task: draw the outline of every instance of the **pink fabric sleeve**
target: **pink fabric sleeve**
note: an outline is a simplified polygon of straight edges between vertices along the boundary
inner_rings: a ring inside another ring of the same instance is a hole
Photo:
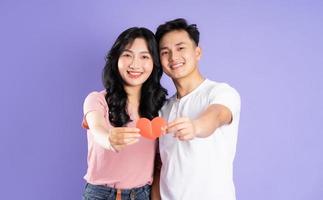
[[[107,105],[104,94],[103,92],[91,92],[85,99],[83,106],[83,114],[84,112],[82,123],[82,127],[88,129],[88,124],[86,120],[86,115],[91,112],[94,111],[101,111],[105,118],[107,111]]]

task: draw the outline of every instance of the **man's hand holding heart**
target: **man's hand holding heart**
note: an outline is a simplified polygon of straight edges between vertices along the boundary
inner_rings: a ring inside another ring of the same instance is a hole
[[[171,122],[167,124],[167,125],[165,128],[166,132],[169,133],[173,133],[175,137],[182,141],[185,141],[195,139],[193,138],[197,137],[197,128],[196,121],[192,120],[191,119],[186,117],[181,117],[183,118],[178,118]]]

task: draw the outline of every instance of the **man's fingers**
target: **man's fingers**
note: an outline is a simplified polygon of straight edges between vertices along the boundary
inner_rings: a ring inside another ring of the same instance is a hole
[[[185,135],[180,135],[178,138],[179,140],[184,141],[190,140],[194,138],[195,137],[191,134],[187,134]]]
[[[188,128],[190,124],[186,123],[188,122],[183,122],[181,123],[180,123],[175,126],[174,126],[170,129],[167,130],[170,132],[175,132],[180,131],[184,129],[188,129]]]
[[[166,127],[168,126],[162,126],[161,129],[161,135],[163,135],[167,133],[167,128]]]
[[[187,130],[185,129],[183,129],[178,131],[174,134],[174,137],[178,137],[183,136],[191,133]]]
[[[174,137],[178,138],[180,140],[184,141],[193,139],[195,137],[194,132],[191,132],[193,131],[189,128],[184,128],[180,130],[176,132],[175,131]]]
[[[173,126],[173,127],[167,129],[167,132],[171,133],[175,133],[181,131],[185,129],[189,129],[190,125],[188,122],[181,122],[183,123],[178,123],[178,124]]]
[[[167,124],[167,128],[166,126],[167,129],[172,128],[172,127],[177,125],[178,124],[188,121],[188,118],[182,117],[184,118],[178,118],[171,122]]]

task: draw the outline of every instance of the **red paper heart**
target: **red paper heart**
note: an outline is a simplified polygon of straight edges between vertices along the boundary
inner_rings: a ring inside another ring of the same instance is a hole
[[[157,138],[162,135],[163,131],[162,133],[161,127],[166,125],[166,121],[162,118],[161,117],[157,117],[150,121],[149,119],[145,118],[140,118],[137,122],[136,127],[140,129],[140,133],[142,136],[153,140]]]

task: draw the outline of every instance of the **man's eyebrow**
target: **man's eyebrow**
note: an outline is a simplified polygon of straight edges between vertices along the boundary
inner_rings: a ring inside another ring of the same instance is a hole
[[[185,42],[180,42],[176,44],[175,45],[175,46],[179,46],[185,44]]]
[[[187,43],[183,42],[178,42],[180,43],[175,44],[175,46],[185,45]],[[161,47],[160,50],[170,49],[168,47]]]
[[[169,48],[167,47],[161,47],[160,50],[167,50]]]

